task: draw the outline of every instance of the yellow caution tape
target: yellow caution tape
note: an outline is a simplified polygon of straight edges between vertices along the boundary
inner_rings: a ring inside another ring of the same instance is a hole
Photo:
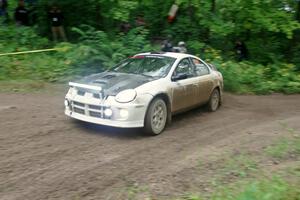
[[[26,51],[18,52],[6,53],[0,54],[0,56],[16,55],[25,54],[35,53],[46,52],[54,51],[58,51],[62,48],[53,48],[51,49],[46,49],[38,50]]]

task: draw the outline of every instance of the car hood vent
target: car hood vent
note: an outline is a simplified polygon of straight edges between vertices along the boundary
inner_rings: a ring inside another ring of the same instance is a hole
[[[107,82],[105,81],[100,80],[97,80],[93,81],[93,83],[100,84],[107,84]]]
[[[116,75],[113,75],[109,74],[102,77],[104,79],[110,79],[116,77]]]

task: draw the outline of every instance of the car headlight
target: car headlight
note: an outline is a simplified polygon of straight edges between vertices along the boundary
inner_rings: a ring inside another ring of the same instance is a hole
[[[70,104],[68,100],[66,98],[64,102],[65,107],[68,107]]]
[[[120,92],[116,95],[115,100],[120,103],[127,103],[132,101],[136,98],[137,94],[135,90],[133,89],[127,89],[129,90],[125,90]]]
[[[74,88],[72,87],[70,87],[68,91],[68,94],[71,95],[73,94]]]

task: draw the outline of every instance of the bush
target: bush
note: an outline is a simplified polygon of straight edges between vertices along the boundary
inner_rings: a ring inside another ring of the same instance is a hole
[[[227,61],[222,58],[220,51],[207,47],[204,52],[203,56],[207,62],[213,63],[222,73],[224,78],[224,82],[225,90],[232,92],[239,93],[247,93],[264,94],[276,92],[280,92],[289,94],[294,93],[300,93],[300,75],[298,70],[296,66],[292,64],[284,63],[277,63],[265,65],[260,64],[253,62],[248,61],[240,62],[230,61],[232,60]]]
[[[141,28],[132,29],[127,35],[119,35],[113,39],[109,37],[104,31],[98,31],[93,27],[84,25],[79,28],[73,28],[73,31],[80,35],[80,42],[77,44],[65,43],[61,43],[54,47],[59,51],[54,52],[8,56],[4,56],[0,57],[0,80],[15,79],[28,79],[52,81],[57,81],[75,75],[84,75],[101,71],[113,66],[121,60],[140,52],[150,51],[152,48],[146,37],[149,31]],[[9,44],[7,45],[0,45],[0,51],[4,53],[7,52],[15,52],[47,48],[51,47],[51,43],[46,39],[39,36],[31,29],[26,27],[9,27],[6,31],[3,27],[0,31],[0,44]]]
[[[71,29],[79,36],[79,42],[77,44],[65,43],[61,43],[55,46],[58,50],[57,52],[18,55],[14,56],[0,56],[0,80],[19,79],[30,79],[35,80],[58,81],[68,79],[72,76],[79,75],[84,75],[102,71],[113,66],[121,60],[140,52],[145,52],[158,49],[153,47],[147,39],[148,34],[148,30],[141,28],[131,29],[130,33],[116,35],[111,38],[111,36],[90,26],[83,25],[78,28]],[[225,55],[220,51],[212,48],[198,41],[188,41],[187,44],[192,52],[209,62],[217,66],[224,76],[224,80],[225,90],[238,93],[250,93],[263,94],[275,92],[292,93],[300,93],[300,77],[299,70],[294,64],[280,63],[270,64],[266,66],[252,62],[237,62],[229,60],[225,60],[221,55]],[[0,27],[0,52],[11,52],[31,50],[36,49],[50,48],[54,45],[46,39],[36,34],[32,28],[24,27],[12,27]]]
[[[147,30],[140,28],[133,29],[126,35],[119,35],[114,39],[110,38],[106,33],[102,31],[98,31],[94,28],[90,26],[85,25],[78,28],[73,28],[73,30],[80,35],[80,42],[72,48],[73,50],[68,52],[64,57],[68,59],[72,63],[74,67],[84,69],[81,71],[95,72],[104,70],[113,66],[122,60],[137,53],[142,52],[153,50],[150,44],[146,39],[148,32]]]

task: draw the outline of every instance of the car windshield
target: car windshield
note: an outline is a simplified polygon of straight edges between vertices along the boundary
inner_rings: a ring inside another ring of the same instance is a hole
[[[174,58],[169,57],[165,56],[148,55],[144,56],[135,56],[131,58],[129,58],[123,61],[113,68],[111,71],[125,73],[130,73],[142,75],[146,76],[157,77],[161,78],[166,76],[171,68],[173,64],[176,59]]]

